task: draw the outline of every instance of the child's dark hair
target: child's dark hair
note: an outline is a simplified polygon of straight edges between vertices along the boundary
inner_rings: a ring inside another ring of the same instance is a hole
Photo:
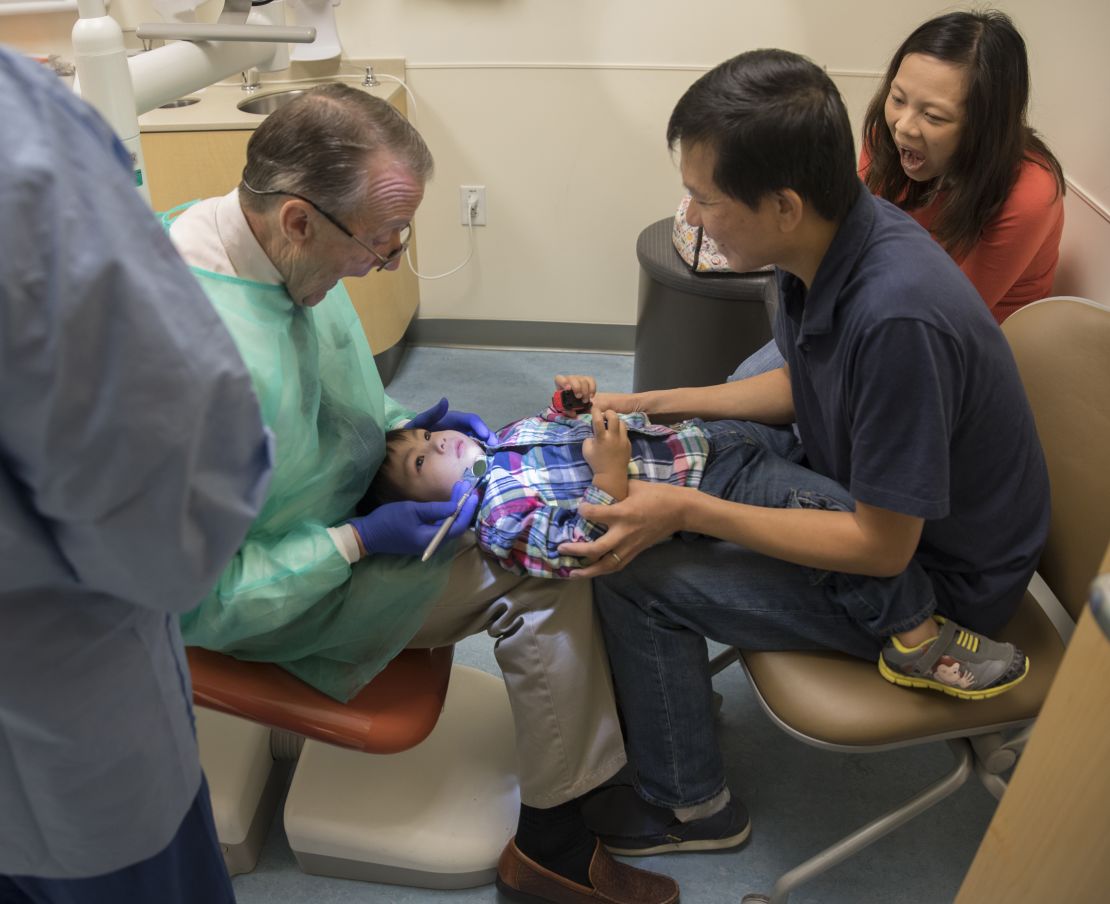
[[[385,504],[404,500],[408,498],[404,494],[395,469],[388,467],[391,455],[396,450],[406,441],[409,430],[405,428],[397,428],[387,432],[385,438],[385,458],[371,482],[365,494],[356,506],[356,514],[361,517],[378,507]]]

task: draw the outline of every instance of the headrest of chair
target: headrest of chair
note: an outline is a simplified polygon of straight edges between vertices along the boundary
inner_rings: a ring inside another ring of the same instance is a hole
[[[1058,297],[1028,305],[1006,319],[1003,329],[1012,349],[1031,405],[1048,465],[1051,486],[1052,514],[1049,539],[1038,571],[1073,617],[1077,618],[1087,598],[1088,585],[1097,573],[1110,536],[1110,309],[1087,299]]]

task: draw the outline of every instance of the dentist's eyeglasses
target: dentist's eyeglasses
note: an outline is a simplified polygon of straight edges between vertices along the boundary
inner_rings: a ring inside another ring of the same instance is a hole
[[[412,229],[410,224],[406,224],[397,231],[399,236],[400,244],[384,256],[379,253],[372,247],[361,240],[335,217],[310,199],[294,192],[278,190],[257,190],[242,180],[241,185],[252,194],[259,196],[267,196],[284,195],[296,198],[307,204],[345,235],[354,241],[377,259],[379,263],[374,269],[379,272],[398,259],[406,250],[411,240]]]

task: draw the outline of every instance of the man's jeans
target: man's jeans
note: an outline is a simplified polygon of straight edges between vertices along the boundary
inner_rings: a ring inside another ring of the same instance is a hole
[[[726,380],[730,382],[751,377],[784,367],[785,361],[776,344],[772,338],[769,342],[745,359]]]
[[[884,638],[919,624],[935,610],[931,581],[916,563],[896,578],[883,579],[820,571],[771,558],[721,540],[685,534],[645,551],[621,571],[595,580],[595,596],[625,723],[629,757],[637,771],[640,793],[649,801],[665,807],[690,806],[712,798],[725,787],[723,763],[715,736],[706,638],[751,650],[833,649],[876,661]],[[729,500],[770,507],[851,510],[855,503],[843,486],[802,466],[802,451],[791,430],[735,421],[704,423],[712,447],[701,490]]]

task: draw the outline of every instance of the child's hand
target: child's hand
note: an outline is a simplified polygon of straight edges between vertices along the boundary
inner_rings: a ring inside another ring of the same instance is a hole
[[[594,436],[583,442],[583,453],[594,474],[594,484],[618,500],[624,499],[627,495],[628,479],[627,470],[631,455],[631,444],[624,424],[615,411],[611,410],[602,411],[594,405],[591,409]]]
[[[571,389],[574,395],[584,403],[590,403],[597,391],[596,380],[590,376],[578,375],[556,375],[555,382],[557,389],[562,390]]]

